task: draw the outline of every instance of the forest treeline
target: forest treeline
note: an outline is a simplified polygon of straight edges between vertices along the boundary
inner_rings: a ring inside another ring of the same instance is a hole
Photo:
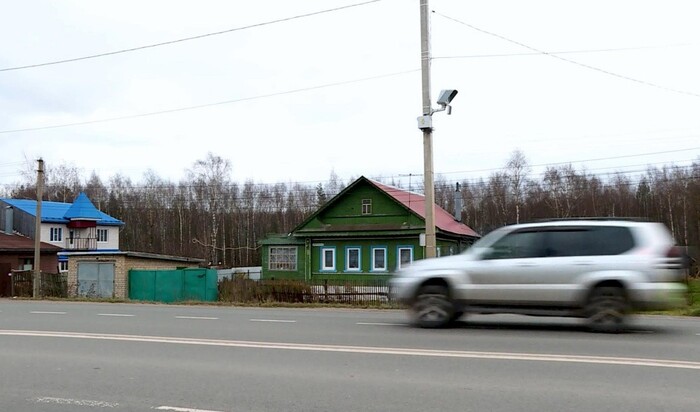
[[[291,183],[261,184],[250,181],[239,183],[231,181],[231,162],[211,153],[206,158],[194,162],[180,182],[174,182],[161,178],[155,171],[148,171],[138,183],[118,173],[104,181],[94,172],[86,179],[76,167],[68,165],[47,166],[43,200],[71,202],[81,191],[85,192],[98,209],[127,223],[120,232],[120,248],[124,250],[204,258],[213,264],[228,267],[261,265],[261,253],[258,242],[273,233],[288,233],[321,205],[354,180],[342,181],[333,171],[327,181],[317,184]],[[505,224],[551,218],[582,217],[631,217],[663,222],[669,227],[679,245],[688,246],[691,254],[695,254],[700,241],[700,158],[688,166],[650,167],[636,174],[620,173],[599,176],[569,165],[550,166],[541,174],[534,175],[523,153],[515,150],[504,167],[479,180],[451,180],[444,175],[437,175],[435,183],[436,203],[453,214],[457,189],[462,198],[461,220],[482,235]],[[36,199],[35,175],[31,169],[23,172],[23,181],[4,187],[2,197]],[[409,190],[390,178],[367,176],[386,184]],[[424,184],[416,179],[409,189],[420,193]]]

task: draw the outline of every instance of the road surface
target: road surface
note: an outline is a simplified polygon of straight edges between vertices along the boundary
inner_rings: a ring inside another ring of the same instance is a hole
[[[413,411],[436,410],[486,411],[623,411],[699,411],[700,399],[700,319],[637,317],[632,332],[614,335],[588,333],[578,320],[511,316],[473,316],[448,330],[423,330],[409,327],[405,312],[386,310],[237,308],[231,307],[50,302],[0,300],[0,411],[216,411]]]

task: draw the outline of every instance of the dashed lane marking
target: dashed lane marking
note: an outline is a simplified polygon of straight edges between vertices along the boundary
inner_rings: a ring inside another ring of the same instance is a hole
[[[32,311],[29,313],[34,314],[47,314],[60,315],[64,315],[67,313],[65,312],[44,311]]]
[[[216,317],[208,317],[190,316],[175,316],[175,318],[180,319],[202,320],[217,320],[220,318]]]
[[[115,408],[119,406],[119,404],[110,402],[91,400],[69,399],[65,398],[47,397],[42,397],[38,398],[34,398],[34,402],[39,403],[50,404],[65,405],[69,405],[96,408],[94,407],[104,408]]]
[[[272,319],[249,319],[250,322],[260,322],[279,323],[295,323],[298,321],[294,320],[290,320]]]
[[[185,408],[181,407],[165,406],[160,406],[153,409],[159,410],[162,410],[180,412],[221,412],[219,411],[207,410],[201,409]]]
[[[98,316],[117,317],[133,317],[136,315],[131,314],[127,314],[109,313],[99,313]]]

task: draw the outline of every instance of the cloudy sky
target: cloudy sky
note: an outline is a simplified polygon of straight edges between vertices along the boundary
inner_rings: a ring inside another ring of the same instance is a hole
[[[423,143],[416,119],[421,113],[420,35],[419,0],[382,0],[345,8],[364,0],[88,1],[0,0],[0,143],[0,185],[17,181],[27,162],[42,157],[48,165],[73,164],[87,176],[94,171],[105,179],[120,172],[138,182],[149,168],[165,179],[180,180],[192,163],[211,152],[232,162],[232,180],[262,183],[326,181],[333,170],[343,181],[357,176],[403,178],[423,174]],[[669,164],[688,165],[700,155],[700,5],[697,1],[591,0],[584,1],[430,0],[433,102],[441,89],[458,89],[451,116],[434,114],[434,170],[450,181],[477,178],[502,167],[516,148],[524,152],[536,177],[546,165],[567,163],[600,174],[618,171],[631,175],[648,167]],[[211,34],[187,41],[176,40]]]

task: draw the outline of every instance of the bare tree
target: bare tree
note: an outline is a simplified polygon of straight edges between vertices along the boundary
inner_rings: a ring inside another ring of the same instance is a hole
[[[514,199],[516,223],[520,223],[521,207],[523,203],[523,193],[527,177],[531,170],[528,162],[523,152],[519,148],[512,153],[506,165],[506,173],[508,177],[510,188],[510,192]]]
[[[219,248],[217,243],[219,234],[220,222],[220,216],[223,210],[223,205],[222,198],[226,188],[230,181],[231,165],[229,160],[224,159],[209,152],[205,159],[195,161],[193,165],[192,169],[188,170],[188,174],[194,185],[194,194],[197,200],[204,205],[204,210],[210,214],[209,241],[209,257],[212,264],[216,264],[219,260],[218,255]]]

